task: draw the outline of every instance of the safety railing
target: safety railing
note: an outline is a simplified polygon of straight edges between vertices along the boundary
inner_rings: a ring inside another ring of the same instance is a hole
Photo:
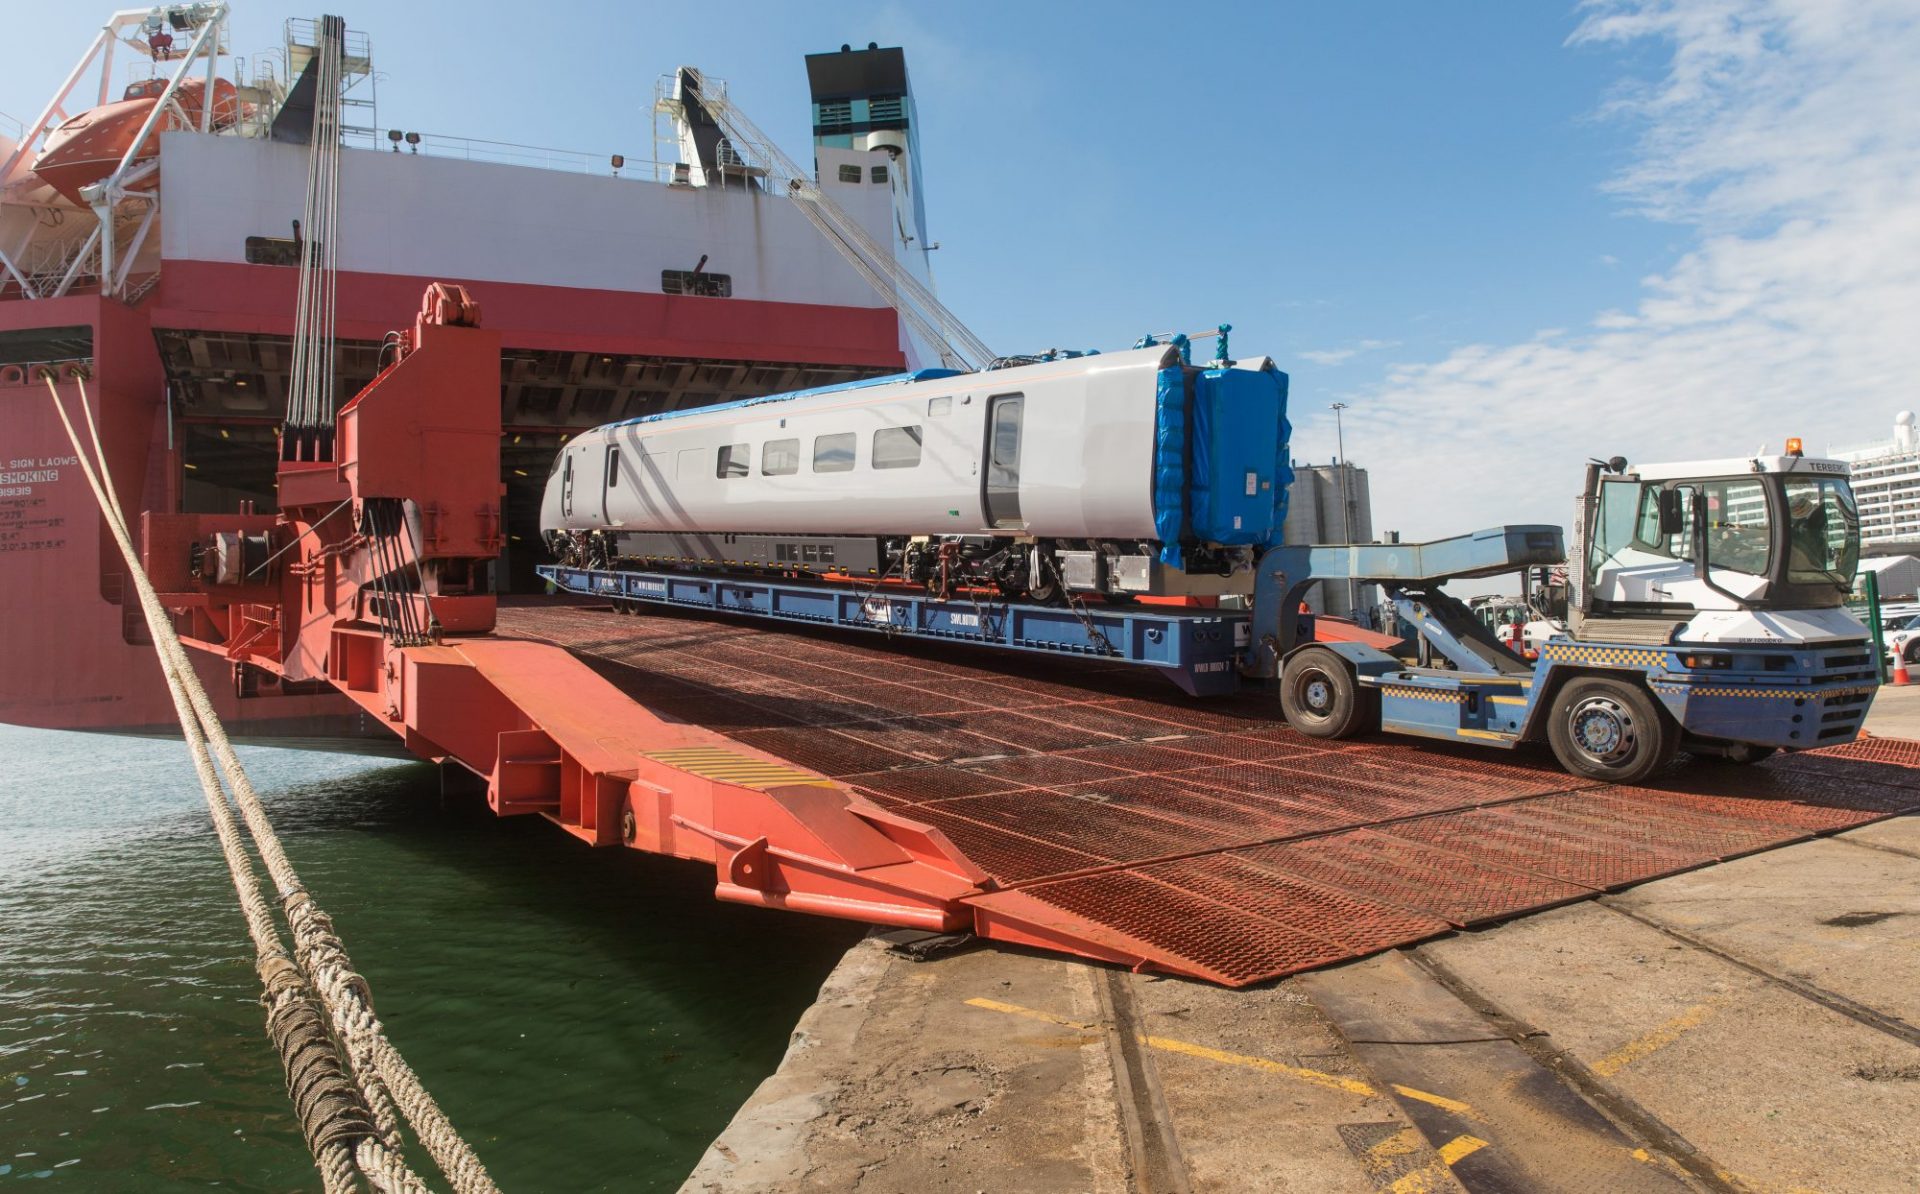
[[[512,165],[570,173],[589,174],[656,181],[670,181],[675,163],[616,153],[598,153],[395,129],[375,134],[353,129],[346,141],[355,148],[375,148],[405,154]]]

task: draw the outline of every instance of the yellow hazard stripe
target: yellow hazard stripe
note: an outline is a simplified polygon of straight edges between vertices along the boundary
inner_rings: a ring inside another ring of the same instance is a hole
[[[645,753],[644,757],[699,777],[750,788],[763,789],[779,786],[833,786],[832,781],[813,773],[768,760],[753,757],[720,748],[698,747]]]
[[[1383,685],[1382,689],[1387,695],[1403,699],[1447,703],[1460,703],[1466,699],[1466,694],[1461,692],[1439,689],[1405,686]]]

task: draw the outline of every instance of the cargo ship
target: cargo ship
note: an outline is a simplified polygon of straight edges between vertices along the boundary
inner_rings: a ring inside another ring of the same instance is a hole
[[[127,732],[170,729],[174,720],[122,568],[52,407],[42,375],[83,371],[120,497],[129,512],[273,511],[277,437],[286,409],[316,91],[320,23],[289,20],[280,47],[245,59],[233,54],[229,6],[202,2],[115,12],[32,122],[0,126],[0,578],[11,614],[0,631],[0,723]],[[342,404],[376,374],[392,330],[408,325],[427,281],[464,284],[504,339],[501,383],[505,548],[498,586],[530,590],[543,557],[537,526],[540,486],[559,445],[574,432],[609,421],[882,375],[937,361],[884,291],[727,141],[686,89],[720,86],[684,69],[662,77],[654,93],[649,159],[428,134],[380,120],[370,37],[349,28],[335,69],[340,131],[337,338],[329,389]],[[909,277],[928,279],[928,248],[913,101],[903,50],[872,45],[809,55],[814,181]],[[376,732],[334,694],[267,691],[215,661],[201,665],[237,733],[294,740]],[[17,111],[30,97],[0,95],[0,109]]]

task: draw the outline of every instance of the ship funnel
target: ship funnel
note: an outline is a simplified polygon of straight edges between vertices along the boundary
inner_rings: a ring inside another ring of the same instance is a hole
[[[1902,411],[1896,416],[1894,432],[1894,443],[1897,450],[1904,451],[1911,451],[1915,449],[1917,441],[1916,432],[1916,414],[1911,411]]]

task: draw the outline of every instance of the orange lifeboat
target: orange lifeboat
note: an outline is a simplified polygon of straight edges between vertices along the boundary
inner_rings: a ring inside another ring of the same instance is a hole
[[[120,101],[96,107],[72,117],[48,133],[44,149],[33,164],[33,173],[42,181],[78,205],[85,205],[80,189],[110,176],[130,147],[166,87],[165,79],[148,79],[131,84]],[[191,117],[185,122],[172,109],[163,113],[135,161],[140,163],[158,155],[159,133],[194,128],[205,100],[204,80],[184,81],[176,93],[179,107]],[[239,116],[239,101],[235,85],[226,79],[214,80],[212,123],[215,131],[231,126]],[[149,179],[135,189],[152,189],[158,180]]]

